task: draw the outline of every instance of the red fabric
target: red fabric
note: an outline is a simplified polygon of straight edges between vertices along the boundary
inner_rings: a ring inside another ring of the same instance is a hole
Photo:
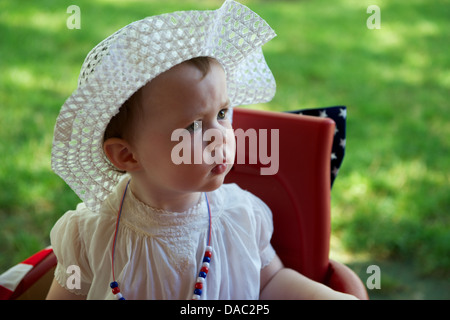
[[[248,164],[249,155],[246,147],[246,164],[236,164],[226,178],[226,182],[235,182],[243,188],[250,191],[262,199],[272,209],[274,222],[274,231],[272,243],[283,262],[286,266],[297,270],[309,278],[322,282],[328,269],[329,240],[330,232],[330,164],[332,140],[334,135],[334,122],[330,119],[284,113],[235,108],[233,116],[233,129],[241,128],[245,131],[254,129],[259,133],[261,129],[267,129],[267,133],[275,129],[279,129],[279,169],[276,175],[260,175],[260,168],[267,166],[261,163],[258,156],[258,164]],[[272,148],[268,147],[269,153]]]
[[[51,248],[47,248],[40,251],[28,258],[21,263],[26,264],[27,264],[35,266],[40,262],[52,252],[52,250]]]
[[[6,288],[1,285],[0,286],[0,300],[6,300],[10,299],[10,298],[13,293],[14,292]]]
[[[56,259],[51,248],[47,248],[38,252],[26,259],[22,262],[14,266],[1,275],[0,276],[0,300],[15,299],[23,293],[45,274],[49,270],[56,265]]]
[[[262,199],[271,209],[273,213],[274,229],[272,244],[286,267],[294,269],[314,280],[324,283],[328,280],[330,264],[329,257],[330,229],[330,166],[331,152],[335,126],[334,121],[328,118],[324,118],[258,110],[235,108],[233,112],[233,129],[241,128],[245,131],[253,129],[258,132],[262,129],[267,129],[269,138],[271,130],[279,129],[279,169],[276,175],[260,175],[260,168],[269,166],[261,163],[259,156],[256,164],[249,164],[249,147],[245,147],[246,159],[244,164],[235,163],[234,167],[227,176],[225,182],[234,182]],[[333,283],[339,282],[339,274],[334,274]],[[354,285],[361,289],[361,282]],[[353,282],[356,278],[348,278]],[[269,154],[272,148],[268,147]]]

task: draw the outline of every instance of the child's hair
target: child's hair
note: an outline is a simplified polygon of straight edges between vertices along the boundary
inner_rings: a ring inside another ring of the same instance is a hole
[[[142,93],[142,87],[126,100],[120,108],[118,113],[111,119],[105,131],[103,141],[104,142],[110,138],[118,138],[127,139],[131,138],[126,134],[130,132],[133,121],[138,113],[141,109]],[[209,57],[196,57],[185,61],[199,69],[202,73],[204,78],[210,70],[210,66],[214,59]]]

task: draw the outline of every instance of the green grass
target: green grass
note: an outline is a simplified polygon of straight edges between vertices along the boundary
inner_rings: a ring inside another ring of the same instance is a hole
[[[277,80],[277,94],[272,102],[257,107],[280,111],[343,104],[348,106],[346,157],[332,192],[332,211],[333,245],[351,257],[349,264],[355,266],[378,264],[384,273],[384,298],[397,298],[402,291],[408,293],[400,297],[425,298],[437,296],[414,294],[414,279],[443,280],[434,291],[443,293],[437,297],[449,297],[450,261],[450,118],[447,99],[450,86],[449,30],[448,25],[449,7],[440,2],[416,0],[406,2],[381,0],[297,1],[250,1],[243,1],[268,21],[279,35],[264,47],[267,60]],[[0,3],[0,223],[0,272],[48,244],[49,230],[61,214],[74,207],[78,199],[65,184],[49,167],[53,126],[60,107],[74,89],[82,62],[90,49],[111,33],[131,22],[147,16],[180,9],[218,8],[222,1],[76,1],[81,10],[81,30],[70,30],[66,28],[67,8],[74,1],[4,1]],[[381,30],[370,30],[366,28],[367,6],[377,4],[381,10]],[[396,277],[389,266],[397,261],[401,267],[402,272],[414,275],[403,282]]]

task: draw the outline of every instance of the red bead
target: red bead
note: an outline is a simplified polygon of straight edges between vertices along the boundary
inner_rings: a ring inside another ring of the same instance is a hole
[[[112,289],[113,294],[115,295],[120,292],[120,291],[119,287],[116,287]]]
[[[209,269],[208,267],[203,266],[200,271],[201,272],[203,272],[208,273]]]
[[[210,251],[206,251],[204,256],[207,257],[211,258],[212,254],[212,252]]]
[[[201,289],[199,290],[203,289],[203,284],[199,282],[198,281],[195,285],[196,290],[197,289]]]

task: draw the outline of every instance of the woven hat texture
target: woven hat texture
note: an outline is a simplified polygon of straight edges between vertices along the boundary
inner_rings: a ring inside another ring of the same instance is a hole
[[[227,88],[232,107],[240,105],[267,102],[273,98],[276,88],[274,78],[264,59],[261,46],[276,35],[266,22],[247,7],[234,1],[226,0],[220,9],[200,11],[182,11],[150,17],[132,23],[113,34],[98,44],[87,56],[81,69],[77,88],[65,102],[56,121],[52,152],[52,168],[74,191],[90,209],[95,211],[112,191],[123,175],[115,170],[104,155],[102,145],[105,130],[111,118],[118,113],[120,107],[132,94],[158,75],[183,61],[200,56],[208,56],[217,59],[224,68],[227,80]]]

